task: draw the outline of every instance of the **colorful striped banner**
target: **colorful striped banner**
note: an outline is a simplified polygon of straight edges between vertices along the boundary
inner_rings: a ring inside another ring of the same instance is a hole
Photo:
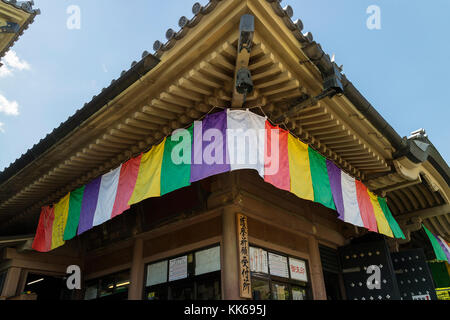
[[[291,135],[289,135],[288,140],[288,144],[289,164],[291,187],[290,191],[300,198],[307,200],[314,201],[314,192],[310,167],[308,148],[308,145],[305,144],[298,139]]]
[[[285,130],[274,126],[265,118],[248,111],[236,110],[228,110],[213,114],[207,115],[203,121],[197,121],[188,130],[178,130],[170,137],[166,138],[159,144],[152,147],[150,151],[128,161],[117,168],[67,195],[53,207],[43,207],[33,246],[35,250],[45,252],[52,250],[79,235],[120,215],[133,205],[149,198],[161,196],[188,186],[193,182],[215,175],[236,170],[248,169],[255,170],[265,181],[280,189],[288,191],[303,199],[313,201],[338,212],[340,220],[391,237],[404,238],[404,235],[391,213],[385,200],[370,192],[365,185],[341,170],[332,162]]]
[[[118,185],[117,190],[117,194],[114,203],[113,209],[111,214],[111,218],[117,217],[130,208],[128,202],[129,202],[134,191],[138,175],[142,157],[142,154],[136,158],[130,160],[123,164],[121,168],[120,176]]]
[[[98,226],[102,224],[111,219],[112,212],[116,198],[120,175],[122,165],[116,169],[102,176],[100,185],[99,192],[96,209],[94,215],[93,223],[93,227]]]
[[[374,212],[377,223],[378,228],[378,232],[385,235],[389,237],[394,237],[392,229],[387,218],[386,217],[386,209],[384,209],[384,204],[385,202],[383,200],[383,206],[378,198],[378,204],[377,202],[377,197],[373,193],[369,192],[369,195],[371,199],[374,208]],[[386,206],[387,208],[387,203]]]
[[[403,232],[395,219],[392,214],[388,206],[385,198],[378,197],[378,204],[379,204],[386,219],[391,230],[392,231],[395,238],[403,239],[407,239],[406,238]],[[377,197],[375,195],[369,192],[369,194],[373,200]]]
[[[345,209],[343,200],[342,181],[342,177],[341,179],[342,172],[334,163],[327,159],[327,168],[330,185],[333,197],[334,202],[338,213],[338,218],[343,221],[345,221]]]
[[[191,170],[192,147],[193,125],[187,131],[179,130],[172,135],[172,139],[167,139],[165,145],[162,167],[161,178],[161,196],[185,187],[190,186]],[[173,161],[175,155],[178,161]]]
[[[377,216],[375,209],[372,203],[371,197],[369,195],[367,187],[360,181],[356,180],[356,184],[357,198],[360,210],[362,220],[365,228],[373,232],[378,232],[378,223],[376,218]]]
[[[212,115],[207,115],[204,121],[194,123],[194,136],[191,169],[191,182],[199,181],[215,175],[231,171],[231,168],[228,156],[227,147],[227,112],[223,111]]]
[[[130,206],[149,198],[161,196],[161,171],[166,139],[158,145],[153,147],[150,151],[142,156],[140,167],[134,191],[128,203]]]
[[[313,188],[314,194],[314,201],[323,205],[333,210],[336,210],[336,207],[333,198],[327,166],[327,162],[326,158],[310,147],[308,150],[309,155],[310,167]]]
[[[288,144],[289,132],[278,127],[272,126],[269,121],[266,121],[265,130],[266,128],[265,169],[264,178],[265,182],[269,183],[282,190],[291,191],[291,186],[289,162]]]
[[[238,110],[234,111],[228,110],[227,115],[227,132],[226,137],[231,171],[246,169],[255,169],[263,179],[265,176],[265,133],[266,119],[249,111],[242,111]]]
[[[94,215],[96,210],[101,181],[101,176],[87,185],[86,186],[84,194],[81,208],[79,225],[77,234],[80,235],[85,232],[91,229],[93,226]]]
[[[447,262],[450,263],[450,248],[448,244],[441,236],[437,235],[436,237],[447,258]]]
[[[436,260],[441,261],[446,261],[450,264],[449,256],[450,258],[450,252],[448,248],[449,247],[445,245],[446,242],[440,237],[436,236],[432,233],[429,230],[423,223],[422,225],[431,243],[436,256]]]
[[[47,206],[43,207],[41,213],[36,233],[35,238],[33,242],[32,247],[35,251],[44,252],[50,252],[52,245],[52,236],[54,216],[54,208]]]
[[[362,218],[357,196],[356,187],[356,180],[345,172],[341,172],[341,176],[342,192],[344,208],[344,221],[351,224],[356,225],[354,226],[364,227],[364,224]]]
[[[67,241],[73,239],[77,234],[77,230],[79,223],[81,211],[81,206],[83,198],[84,192],[86,186],[84,186],[70,193],[69,211],[68,216],[67,222],[64,234],[64,240]]]
[[[70,196],[70,192],[58,202],[54,207],[54,219],[52,229],[52,241],[51,250],[55,249],[65,244],[64,237],[64,233],[67,222],[69,210]]]

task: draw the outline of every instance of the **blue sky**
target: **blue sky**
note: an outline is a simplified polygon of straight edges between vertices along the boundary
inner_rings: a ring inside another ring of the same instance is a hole
[[[158,1],[154,0],[119,1],[115,0],[35,0],[35,7],[40,8],[42,13],[14,46],[5,67],[0,68],[0,171],[14,161],[97,94],[134,61],[139,60],[144,49],[151,52],[154,40],[164,40],[165,31],[169,28],[177,29],[178,18],[183,15],[190,17],[193,1],[183,0]],[[338,64],[343,64],[345,74],[401,136],[406,136],[416,129],[425,128],[431,140],[447,162],[450,157],[450,131],[449,127],[450,105],[447,98],[450,69],[450,41],[448,41],[450,1],[446,0],[386,0],[382,1],[370,0],[286,0],[282,3],[291,5],[294,10],[294,19],[301,18],[305,27],[304,32],[311,31],[315,38],[330,55],[334,53]],[[381,10],[381,30],[369,30],[366,26],[367,15],[366,10],[370,5],[378,5]],[[70,15],[66,12],[69,5],[78,5],[81,11],[81,30],[69,30],[65,24]]]

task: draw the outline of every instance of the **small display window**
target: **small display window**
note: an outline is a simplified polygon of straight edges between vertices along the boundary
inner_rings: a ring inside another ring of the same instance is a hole
[[[310,290],[307,271],[307,261],[293,257],[281,253],[250,246],[250,264],[252,287],[253,300],[308,300]]]
[[[146,285],[145,292],[145,298],[149,300],[221,300],[221,273],[220,246],[215,246],[167,259],[147,265]]]

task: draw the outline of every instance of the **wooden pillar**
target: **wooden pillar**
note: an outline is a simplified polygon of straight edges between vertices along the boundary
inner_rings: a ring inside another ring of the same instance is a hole
[[[144,277],[143,251],[143,239],[137,238],[134,243],[132,263],[130,275],[130,285],[128,295],[128,300],[142,300]]]
[[[22,269],[17,267],[12,267],[8,269],[8,272],[4,283],[2,295],[1,293],[0,296],[3,296],[7,298],[13,297],[17,295],[18,295],[18,287],[20,279]]]
[[[238,267],[239,259],[237,241],[237,233],[236,220],[237,208],[234,206],[225,207],[222,217],[222,233],[223,237],[222,248],[223,255],[222,256],[222,276],[223,296],[223,300],[240,300],[239,281],[239,271]]]
[[[314,236],[309,236],[309,245],[310,265],[311,277],[313,293],[314,300],[327,300],[326,291],[323,275],[323,273],[320,256],[318,241]]]

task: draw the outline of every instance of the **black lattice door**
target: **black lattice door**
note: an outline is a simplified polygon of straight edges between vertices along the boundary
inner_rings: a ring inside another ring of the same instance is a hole
[[[340,257],[345,287],[348,300],[366,300],[370,301],[379,300],[400,300],[400,295],[389,251],[386,241],[382,240],[348,245],[339,249],[339,255]],[[369,278],[372,274],[367,273],[369,266],[376,266],[380,271],[379,288],[370,288],[367,284]]]
[[[391,255],[396,276],[402,300],[437,300],[436,292],[431,274],[427,264],[423,249],[415,249],[413,250],[403,251],[396,253],[392,253]]]

